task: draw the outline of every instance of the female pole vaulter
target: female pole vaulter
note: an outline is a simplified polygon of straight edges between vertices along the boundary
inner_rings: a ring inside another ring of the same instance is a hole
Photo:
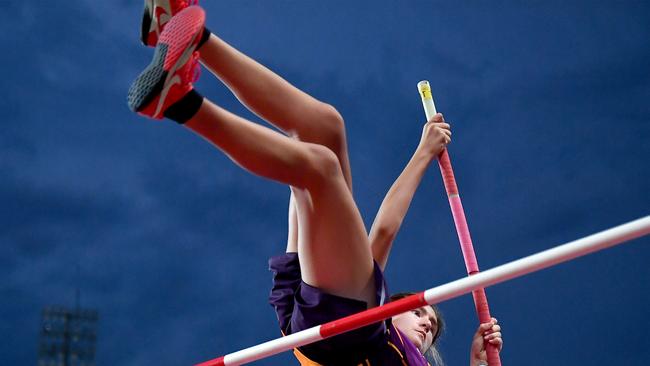
[[[156,47],[152,62],[132,84],[128,94],[129,107],[142,115],[155,119],[169,118],[188,128],[215,146],[242,168],[256,175],[291,186],[293,198],[291,202],[289,254],[270,264],[275,273],[275,287],[271,302],[275,306],[282,330],[288,334],[382,304],[388,295],[382,271],[389,249],[380,250],[372,233],[369,238],[352,194],[352,182],[343,119],[334,107],[315,99],[224,42],[204,27],[205,15],[200,7],[173,1],[146,1],[142,29],[143,43]],[[394,328],[398,321],[378,323],[301,348],[303,363],[330,365],[427,365],[422,348],[434,338],[433,316],[424,308],[422,332]],[[283,134],[236,116],[201,96],[193,87],[197,74],[199,60],[213,73],[252,111],[281,130]],[[425,125],[423,150],[432,161],[450,141],[449,127],[439,114]],[[494,321],[481,326],[489,342],[501,345],[500,328]]]

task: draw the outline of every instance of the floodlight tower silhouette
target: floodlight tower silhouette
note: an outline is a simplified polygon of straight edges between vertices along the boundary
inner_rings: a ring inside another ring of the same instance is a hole
[[[63,306],[47,306],[43,308],[41,322],[40,337],[38,349],[38,366],[95,366],[95,345],[97,338],[98,310],[80,307],[80,291],[77,286],[76,292],[75,307],[71,309]]]

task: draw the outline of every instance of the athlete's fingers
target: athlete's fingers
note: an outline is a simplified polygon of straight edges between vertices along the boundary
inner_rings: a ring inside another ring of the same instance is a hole
[[[489,331],[493,325],[492,323],[481,323],[479,327],[478,332],[483,334],[486,335],[490,333]]]
[[[429,121],[430,122],[444,122],[444,115],[443,117],[442,113],[436,113],[434,116],[433,115]]]
[[[436,127],[446,130],[450,130],[450,124],[442,122],[430,122],[428,123]]]
[[[501,351],[503,347],[503,340],[501,337],[497,337],[499,338],[496,338],[488,340],[488,343],[496,346],[499,351]]]
[[[438,127],[437,130],[441,133],[448,137],[451,137],[451,131],[447,129],[445,129]]]

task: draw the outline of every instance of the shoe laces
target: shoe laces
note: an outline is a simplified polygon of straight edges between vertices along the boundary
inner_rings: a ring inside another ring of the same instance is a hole
[[[185,2],[184,0],[185,6],[186,7],[196,5],[198,5],[199,1],[197,0],[186,0]]]
[[[200,0],[178,0],[180,1],[172,2],[174,8],[172,9],[176,9],[176,13],[177,12],[190,6],[197,5],[198,5],[199,1]]]

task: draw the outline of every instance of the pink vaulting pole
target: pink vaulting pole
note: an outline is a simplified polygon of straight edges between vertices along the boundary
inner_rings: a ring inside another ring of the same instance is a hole
[[[447,149],[445,149],[438,158],[439,165],[451,209],[468,275],[473,275],[479,273],[479,269],[472,242],[467,222],[465,216],[454,174]],[[436,113],[435,105],[433,101],[430,85],[428,81],[421,81],[417,84],[427,119],[430,120]],[[475,306],[479,319],[480,323],[486,323],[490,321],[491,317],[485,292],[483,288],[473,291],[473,295]],[[501,363],[497,347],[486,342],[486,348],[489,366],[500,366]]]
[[[636,220],[589,236],[482,272],[475,275],[463,278],[390,303],[337,320],[248,348],[196,365],[197,366],[232,366],[241,365],[261,359],[365,326],[420,307],[426,304],[435,304],[492,285],[506,281],[533,272],[637,238],[650,234],[650,215]]]

